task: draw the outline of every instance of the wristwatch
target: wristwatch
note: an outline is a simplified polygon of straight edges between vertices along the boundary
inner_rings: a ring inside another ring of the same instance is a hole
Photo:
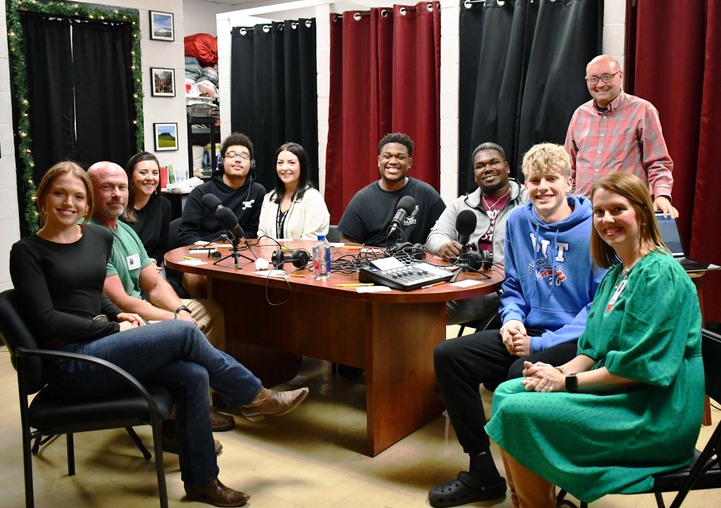
[[[185,311],[192,315],[192,314],[189,308],[184,305],[182,305],[178,307],[174,312],[176,315],[182,311]]]
[[[578,390],[578,379],[576,373],[572,373],[565,377],[565,387],[567,392],[572,393],[576,393]]]

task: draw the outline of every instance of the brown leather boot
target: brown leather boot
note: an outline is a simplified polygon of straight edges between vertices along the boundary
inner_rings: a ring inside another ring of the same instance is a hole
[[[266,416],[270,415],[279,416],[287,414],[291,412],[303,402],[309,393],[309,389],[306,387],[290,391],[279,392],[266,389],[262,386],[261,390],[254,400],[248,404],[241,406],[241,413],[247,418],[252,421],[262,420]]]
[[[211,406],[210,412],[211,430],[214,432],[221,432],[230,430],[234,428],[236,423],[233,416],[225,414],[220,412],[215,408]]]
[[[207,484],[199,485],[185,482],[184,486],[187,497],[192,500],[209,504],[221,507],[235,507],[244,506],[250,498],[248,494],[228,488],[224,485],[217,478]]]

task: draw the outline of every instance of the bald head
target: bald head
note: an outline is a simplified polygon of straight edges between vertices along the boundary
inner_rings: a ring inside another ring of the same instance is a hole
[[[588,73],[590,67],[598,64],[608,66],[608,68],[612,73],[620,70],[620,67],[616,59],[610,55],[599,55],[595,57],[587,64],[587,74],[588,76],[592,75]]]
[[[587,64],[586,71],[586,81],[589,92],[593,98],[597,106],[601,108],[606,108],[621,92],[623,74],[616,59],[609,55],[599,55],[593,59]]]
[[[127,175],[122,167],[115,163],[107,161],[102,161],[94,164],[87,170],[92,182],[95,199],[94,219],[112,229],[116,228],[117,220],[123,213],[127,204],[128,196],[128,182]]]

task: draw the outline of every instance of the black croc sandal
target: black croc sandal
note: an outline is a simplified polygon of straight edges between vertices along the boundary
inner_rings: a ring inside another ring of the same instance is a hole
[[[500,477],[493,483],[487,484],[480,482],[476,477],[464,471],[459,473],[457,479],[447,483],[439,485],[430,490],[428,496],[430,505],[435,508],[442,508],[462,505],[473,502],[497,499],[505,496],[506,488],[506,482],[504,478]]]

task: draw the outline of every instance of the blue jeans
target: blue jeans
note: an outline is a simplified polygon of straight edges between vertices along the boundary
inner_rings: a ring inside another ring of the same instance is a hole
[[[64,351],[86,354],[104,359],[121,367],[142,382],[162,386],[174,396],[176,404],[176,419],[181,475],[183,481],[195,484],[204,484],[216,478],[219,473],[210,422],[209,385],[213,388],[230,409],[251,402],[261,390],[261,381],[232,357],[214,347],[197,327],[187,321],[171,320],[144,326],[83,343],[70,344],[63,347]],[[61,369],[65,373],[52,385],[66,394],[75,394],[79,397],[97,397],[113,393],[126,386],[108,372],[82,362],[64,361]]]

